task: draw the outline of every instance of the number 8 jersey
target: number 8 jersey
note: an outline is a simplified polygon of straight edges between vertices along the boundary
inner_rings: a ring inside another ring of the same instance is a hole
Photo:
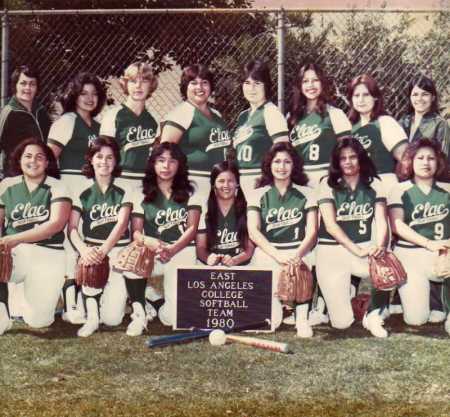
[[[430,240],[450,239],[450,183],[435,182],[427,194],[412,181],[406,181],[398,184],[390,193],[388,200],[388,208],[394,208],[398,207],[404,209],[404,222],[416,232]],[[403,240],[399,240],[397,245],[401,247],[416,247],[411,243]]]

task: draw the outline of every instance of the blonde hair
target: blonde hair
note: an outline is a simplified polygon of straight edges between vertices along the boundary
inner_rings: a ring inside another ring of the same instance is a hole
[[[154,73],[151,67],[148,63],[140,62],[134,62],[125,69],[124,74],[119,81],[123,92],[127,95],[129,94],[128,89],[128,81],[131,79],[135,79],[141,77],[142,79],[150,81],[150,88],[149,92],[148,99],[157,88],[158,84],[158,78]]]

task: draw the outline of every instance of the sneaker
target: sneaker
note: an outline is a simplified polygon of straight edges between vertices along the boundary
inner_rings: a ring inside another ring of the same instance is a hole
[[[382,318],[378,313],[378,311],[372,311],[370,314],[365,313],[362,323],[364,328],[370,331],[371,334],[376,337],[383,338],[387,337],[388,333],[383,327],[384,322]]]
[[[147,329],[146,322],[146,318],[140,315],[137,315],[133,313],[131,317],[132,317],[132,321],[130,323],[127,328],[126,333],[129,336],[138,336],[142,335],[143,331]]]
[[[380,314],[382,319],[384,320],[390,317],[390,311],[388,307],[387,307],[383,308],[383,309]]]
[[[76,309],[72,309],[66,312],[63,312],[62,316],[62,320],[66,322],[68,322],[72,324],[84,324],[86,323],[86,319],[82,313],[78,310]]]
[[[304,322],[297,325],[297,334],[296,336],[300,338],[309,338],[313,336],[313,330],[311,326],[310,326],[308,322]]]
[[[149,322],[153,321],[154,318],[158,316],[158,312],[157,311],[151,303],[147,300],[146,299],[145,309],[147,322]]]
[[[91,335],[99,328],[99,324],[98,320],[88,320],[78,331],[77,333],[78,337],[87,337]]]
[[[287,325],[295,325],[295,314],[291,314],[291,315],[283,319],[283,323]]]
[[[433,323],[438,323],[443,322],[446,318],[445,312],[437,310],[432,310],[430,313],[428,320],[428,322]]]
[[[448,315],[446,320],[445,323],[445,329],[448,335],[449,334],[450,336],[450,315]]]
[[[389,307],[389,311],[390,315],[398,314],[402,314],[403,313],[403,309],[401,305],[399,304],[391,304]]]
[[[313,326],[322,324],[326,324],[330,321],[329,320],[328,314],[321,313],[320,311],[313,309],[309,314],[308,322],[309,326]]]
[[[4,333],[12,328],[12,324],[13,324],[12,320],[7,316],[5,317],[0,319],[0,336],[4,334]]]

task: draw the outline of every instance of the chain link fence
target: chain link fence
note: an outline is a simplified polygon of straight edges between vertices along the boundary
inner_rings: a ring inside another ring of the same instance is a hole
[[[231,125],[246,105],[242,97],[240,76],[242,67],[250,58],[261,57],[270,63],[273,73],[274,86],[278,82],[278,90],[272,99],[287,108],[292,82],[299,67],[307,61],[315,61],[321,64],[333,83],[337,105],[347,111],[346,84],[354,76],[366,72],[374,76],[384,90],[386,107],[390,113],[397,117],[406,111],[408,100],[405,89],[408,82],[415,75],[424,74],[434,79],[438,88],[444,113],[450,113],[449,63],[450,47],[448,32],[450,12],[415,13],[354,11],[350,12],[263,11],[250,10],[194,10],[190,11],[162,10],[133,11],[127,10],[11,12],[3,15],[2,45],[6,52],[2,72],[7,80],[14,67],[26,63],[38,67],[41,73],[40,98],[48,104],[53,103],[59,91],[78,71],[89,71],[98,75],[108,88],[109,104],[125,99],[116,81],[129,63],[140,59],[151,62],[159,77],[159,86],[148,104],[150,111],[159,119],[180,101],[179,86],[181,68],[190,63],[203,62],[216,73],[215,104]],[[3,99],[8,94],[2,91]]]

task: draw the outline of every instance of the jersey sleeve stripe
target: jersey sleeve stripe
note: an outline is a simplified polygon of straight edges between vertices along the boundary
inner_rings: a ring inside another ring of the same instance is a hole
[[[403,208],[403,205],[399,203],[391,203],[386,206],[389,208]]]
[[[284,136],[288,136],[288,131],[283,131],[278,133],[277,133],[271,136],[272,141],[273,141],[279,138]]]
[[[184,132],[187,130],[181,125],[173,121],[169,120],[163,122],[163,127],[167,125],[178,128],[180,130]]]
[[[58,141],[54,139],[48,138],[47,141],[48,144],[51,144],[56,146],[62,149],[64,148],[64,145],[62,144]]]
[[[51,203],[60,202],[68,202],[72,203],[72,199],[69,197],[58,197],[56,198],[55,198],[50,201]]]
[[[247,211],[253,210],[254,211],[260,212],[262,210],[259,207],[255,206],[247,206]]]
[[[408,144],[408,140],[406,139],[399,141],[391,150],[391,153],[394,153],[398,147],[404,145],[404,144]]]
[[[319,199],[318,202],[319,205],[326,203],[333,203],[334,205],[335,200],[331,198],[322,198],[324,199]]]

